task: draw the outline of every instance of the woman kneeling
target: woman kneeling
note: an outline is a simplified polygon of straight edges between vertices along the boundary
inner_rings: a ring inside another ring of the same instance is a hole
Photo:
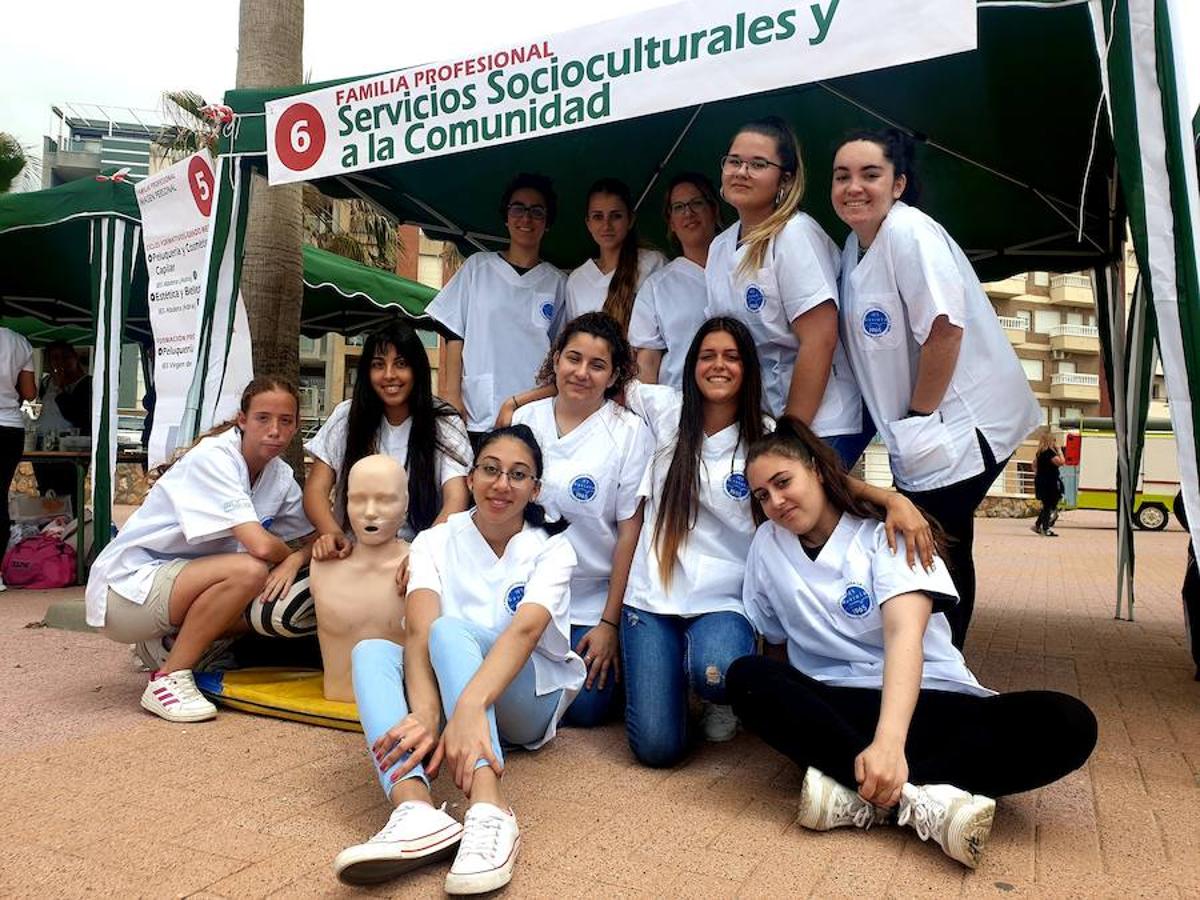
[[[352,657],[355,694],[368,745],[372,749],[382,786],[396,807],[387,825],[367,843],[345,849],[333,864],[340,879],[354,884],[381,881],[459,849],[444,886],[449,894],[475,894],[498,889],[510,881],[520,842],[516,820],[500,789],[505,760],[500,740],[534,750],[553,738],[559,720],[584,681],[586,666],[570,646],[569,583],[577,559],[561,523],[545,523],[543,510],[536,502],[542,471],[542,454],[529,427],[518,425],[484,434],[467,482],[477,506],[419,534],[411,547],[404,648],[384,639],[358,643]],[[471,803],[462,826],[432,804],[428,783],[444,766]]]
[[[748,455],[747,475],[762,523],[751,545],[744,583],[745,613],[768,643],[766,657],[745,657],[732,663],[726,683],[735,711],[745,726],[806,769],[800,801],[799,823],[814,830],[884,823],[897,811],[896,824],[913,826],[922,840],[933,838],[950,857],[974,868],[990,832],[996,797],[1044,786],[1084,764],[1096,742],[1096,719],[1080,700],[1057,692],[1029,691],[998,694],[980,686],[953,645],[945,611],[958,601],[954,586],[940,557],[925,571],[908,568],[902,554],[888,551],[881,510],[852,498],[831,451],[802,423],[784,418],[773,434],[756,443]]]

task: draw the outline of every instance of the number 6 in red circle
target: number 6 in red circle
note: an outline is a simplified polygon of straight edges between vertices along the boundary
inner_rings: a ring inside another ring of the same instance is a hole
[[[287,108],[277,121],[274,134],[276,154],[283,165],[294,171],[302,171],[311,167],[320,157],[324,149],[326,135],[324,123],[318,110],[309,103],[297,103]]]
[[[187,180],[194,200],[200,213],[206,218],[210,216],[213,197],[213,174],[210,167],[202,156],[194,156],[188,166]]]

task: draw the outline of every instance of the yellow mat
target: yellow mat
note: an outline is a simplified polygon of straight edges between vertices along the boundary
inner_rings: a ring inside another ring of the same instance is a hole
[[[218,704],[250,713],[349,731],[361,731],[356,704],[326,700],[323,695],[323,675],[320,671],[265,667],[213,673],[195,672],[196,684],[203,694]]]

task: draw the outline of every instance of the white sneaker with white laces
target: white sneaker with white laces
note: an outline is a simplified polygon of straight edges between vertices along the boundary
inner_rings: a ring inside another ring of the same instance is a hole
[[[340,852],[333,862],[334,874],[346,884],[363,885],[386,881],[410,870],[448,856],[462,836],[463,826],[445,812],[445,804],[439,810],[425,802],[405,801],[394,809],[387,824],[367,842],[349,847]]]
[[[520,846],[519,829],[514,815],[488,803],[478,802],[471,806],[466,815],[459,849],[445,882],[445,891],[449,894],[458,895],[483,893],[499,889],[510,882]]]
[[[911,824],[921,840],[934,839],[950,857],[972,868],[976,867],[992,827],[996,801],[983,795],[975,795],[950,785],[932,785],[918,786],[905,783],[902,788],[897,823],[901,825]]]
[[[881,824],[887,819],[889,812],[864,800],[855,792],[810,765],[806,771],[801,792],[798,821],[806,829],[823,831],[846,826],[852,826],[867,829],[874,824]]]
[[[217,714],[217,708],[198,691],[191,670],[179,670],[169,673],[157,673],[152,677],[142,695],[140,705],[145,709],[168,721],[182,723],[198,722],[214,718]]]
[[[702,729],[705,740],[711,742],[727,742],[736,736],[738,721],[731,706],[711,703],[706,703],[701,718]]]

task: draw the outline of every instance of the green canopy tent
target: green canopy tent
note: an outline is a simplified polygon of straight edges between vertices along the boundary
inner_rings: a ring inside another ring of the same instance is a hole
[[[1188,501],[1198,508],[1190,365],[1200,378],[1200,297],[1195,290],[1195,163],[1186,159],[1196,126],[1194,98],[1180,103],[1175,60],[1187,58],[1178,0],[843,0],[790,10],[796,21],[827,14],[829,40],[840,40],[839,53],[885,36],[883,58],[944,28],[955,13],[975,17],[975,47],[967,52],[939,51],[900,65],[865,62],[858,73],[812,78],[757,93],[745,70],[761,48],[738,47],[692,80],[692,99],[679,95],[651,113],[474,144],[450,152],[379,151],[385,137],[401,134],[428,141],[436,125],[410,98],[432,94],[428,73],[460,71],[440,64],[320,84],[228,92],[224,100],[233,116],[223,132],[206,314],[214,336],[223,300],[216,285],[238,283],[251,171],[267,169],[273,183],[306,179],[328,195],[359,198],[470,253],[505,243],[496,200],[504,183],[517,171],[540,171],[553,177],[560,197],[560,217],[542,247],[547,259],[570,268],[592,249],[582,223],[585,187],[599,174],[623,178],[640,198],[642,233],[663,247],[660,209],[665,176],[689,168],[717,175],[717,160],[740,123],[771,112],[787,118],[799,133],[809,166],[806,208],[838,240],[847,232],[828,204],[829,160],[838,140],[850,129],[897,125],[919,139],[925,208],[957,238],[985,281],[1029,270],[1094,272],[1107,360],[1122,437],[1123,559],[1130,559],[1128,502],[1147,394],[1149,324],[1157,317],[1169,384],[1179,443]],[[648,32],[663,40],[699,6],[712,20],[743,25],[763,4],[741,2],[681,4],[552,37],[544,43],[557,78],[575,61],[563,48],[587,45],[593,32],[642,57]],[[1143,272],[1158,273],[1138,294],[1133,316],[1124,316],[1120,274],[1127,217]],[[874,28],[843,28],[837,13],[879,19]],[[1160,224],[1156,246],[1174,248],[1170,257],[1146,249],[1151,220]],[[224,346],[216,339],[203,348],[210,365],[223,365]],[[440,132],[447,141],[471,134],[459,123]],[[478,54],[452,66],[485,64],[496,55]],[[196,402],[192,427],[205,427],[204,404]],[[809,47],[826,39],[822,31],[807,41]],[[491,83],[481,76],[477,84],[484,95]],[[536,71],[511,64],[505,73]],[[443,109],[453,79],[442,86]],[[1165,338],[1168,309],[1174,333]],[[713,27],[692,48],[712,39]],[[810,53],[800,40],[793,53]]]
[[[62,339],[74,345],[95,345],[94,383],[106,389],[95,392],[93,418],[93,468],[97,550],[111,532],[111,489],[115,460],[117,370],[121,342],[149,343],[152,339],[148,310],[146,262],[138,244],[141,216],[132,183],[118,177],[101,176],[38,192],[0,195],[0,324],[26,336],[35,346]],[[315,337],[331,331],[352,334],[375,326],[392,317],[401,317],[420,328],[439,328],[423,311],[437,291],[385,271],[374,269],[311,246],[304,249],[304,332]],[[105,234],[118,231],[124,236],[125,251],[104,256]],[[108,310],[107,318],[97,319],[96,308]]]

